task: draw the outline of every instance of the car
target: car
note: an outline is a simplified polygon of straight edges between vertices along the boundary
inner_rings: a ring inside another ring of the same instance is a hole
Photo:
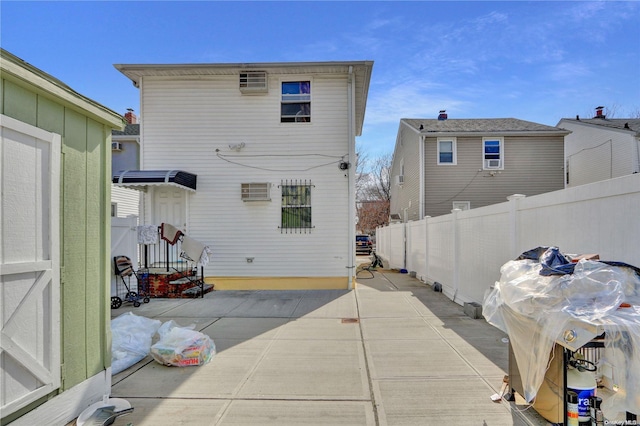
[[[373,246],[371,239],[369,235],[362,234],[358,234],[356,237],[356,254],[371,254]]]

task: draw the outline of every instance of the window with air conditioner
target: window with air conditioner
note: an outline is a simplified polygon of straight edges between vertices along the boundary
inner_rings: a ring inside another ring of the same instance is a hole
[[[244,94],[262,94],[268,92],[268,82],[267,73],[263,71],[245,71],[239,73],[239,87],[240,91]]]
[[[287,82],[282,82],[281,103],[281,123],[304,123],[311,122],[311,86],[310,81],[289,81]]]
[[[483,169],[487,170],[502,169],[504,168],[504,142],[503,138],[483,138]]]
[[[241,199],[244,201],[270,201],[270,183],[241,183]]]
[[[112,142],[112,151],[121,151],[122,149],[121,143],[119,142]]]

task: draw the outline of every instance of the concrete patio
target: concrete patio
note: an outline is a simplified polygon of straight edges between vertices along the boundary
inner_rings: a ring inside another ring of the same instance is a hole
[[[127,399],[134,408],[134,413],[116,419],[114,425],[405,425],[547,425],[533,409],[505,401],[493,402],[490,397],[499,391],[508,368],[508,344],[503,340],[506,336],[483,320],[466,317],[462,307],[409,275],[386,270],[379,270],[368,280],[366,271],[360,274],[355,291],[218,291],[207,294],[204,299],[154,299],[138,308],[127,305],[112,311],[112,318],[131,310],[136,315],[167,321],[172,319],[184,326],[192,324],[213,338],[218,352],[205,366],[180,368],[163,366],[148,358],[113,377],[112,397]]]

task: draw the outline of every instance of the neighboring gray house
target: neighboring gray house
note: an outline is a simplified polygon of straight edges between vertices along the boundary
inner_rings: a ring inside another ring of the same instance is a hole
[[[455,208],[466,210],[506,201],[507,196],[518,193],[530,196],[564,188],[563,153],[565,136],[571,132],[559,128],[512,118],[486,119],[448,119],[446,112],[442,111],[437,119],[401,119],[394,152],[391,174],[391,202],[390,215],[392,221],[418,220],[428,216],[436,216],[449,213]]]
[[[138,170],[140,166],[140,126],[137,122],[137,117],[130,109],[124,116],[127,123],[123,131],[116,130],[112,130],[112,175],[119,171],[128,170]],[[111,184],[111,216],[116,217],[139,216],[140,191]]]
[[[565,182],[566,188],[627,175],[640,172],[640,119],[625,118],[617,119],[606,118],[602,111],[604,107],[597,107],[595,116],[590,119],[582,119],[578,117],[574,119],[562,118],[556,126],[573,132],[565,138],[565,151],[564,156],[566,169]]]

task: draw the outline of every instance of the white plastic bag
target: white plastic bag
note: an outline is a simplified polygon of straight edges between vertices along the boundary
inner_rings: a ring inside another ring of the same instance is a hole
[[[180,327],[172,320],[163,324],[158,331],[160,335],[160,340],[155,344],[151,346],[151,355],[158,363],[169,366],[196,366],[203,365],[209,362],[215,353],[215,345],[212,339],[205,334],[191,329],[194,327]]]
[[[161,321],[147,318],[129,312],[121,315],[111,320],[112,346],[112,359],[111,363],[112,375],[114,375],[137,363],[149,354],[153,336],[161,325]]]

